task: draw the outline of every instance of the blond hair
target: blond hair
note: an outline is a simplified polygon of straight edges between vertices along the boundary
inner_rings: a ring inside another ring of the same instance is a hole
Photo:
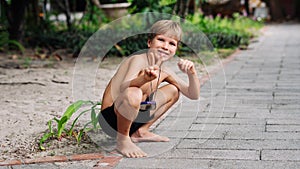
[[[150,29],[151,34],[149,35],[149,39],[152,40],[156,35],[161,34],[162,34],[175,39],[180,42],[182,34],[182,30],[179,23],[171,20],[161,20],[156,22],[155,22]]]

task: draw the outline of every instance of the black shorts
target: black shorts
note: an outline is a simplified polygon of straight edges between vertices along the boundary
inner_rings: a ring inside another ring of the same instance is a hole
[[[116,114],[114,110],[114,103],[112,106],[102,110],[98,117],[98,120],[101,127],[103,131],[107,134],[112,137],[116,137],[117,133],[117,118]],[[145,110],[147,111],[139,111],[138,115],[134,122],[132,124],[130,128],[129,136],[130,136],[135,132],[142,126],[152,119],[153,119],[154,115],[151,116],[150,114],[150,110]]]

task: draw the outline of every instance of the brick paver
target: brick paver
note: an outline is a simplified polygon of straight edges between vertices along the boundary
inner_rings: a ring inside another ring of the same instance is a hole
[[[54,169],[57,168],[70,168],[74,169],[79,168],[77,169],[86,168],[91,168],[95,169],[100,168],[105,168],[107,169],[112,168],[120,161],[121,157],[117,155],[105,155],[101,153],[92,153],[90,154],[78,154],[67,156],[53,156],[43,157],[32,159],[24,159],[5,161],[0,161],[0,169],[13,168],[17,169],[30,168],[30,169],[37,168],[37,169],[44,168]]]

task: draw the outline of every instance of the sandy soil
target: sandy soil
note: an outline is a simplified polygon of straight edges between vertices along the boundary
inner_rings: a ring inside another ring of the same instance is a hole
[[[66,155],[78,153],[101,152],[112,149],[114,141],[103,134],[100,130],[95,133],[91,133],[83,140],[81,144],[77,145],[74,138],[64,138],[60,141],[54,139],[46,145],[46,151],[39,150],[38,145],[39,140],[47,129],[47,122],[55,117],[60,118],[67,106],[74,102],[72,95],[72,87],[73,73],[75,64],[75,60],[71,59],[63,59],[63,61],[57,61],[52,59],[42,60],[33,60],[19,59],[2,54],[0,57],[0,89],[1,93],[0,104],[1,108],[0,113],[0,151],[1,155],[0,160],[32,158],[37,157],[53,155]],[[112,76],[122,59],[109,60],[101,63],[97,72],[95,84],[89,87],[95,88],[96,97],[100,101],[105,87],[109,80]],[[88,114],[80,118],[78,126],[82,126],[90,119],[90,115]],[[88,64],[95,62],[93,59],[89,59],[85,62]],[[174,62],[170,64],[176,65]]]
[[[47,129],[47,121],[55,117],[60,118],[63,113],[70,104],[74,101],[72,97],[72,80],[75,60],[69,59],[61,61],[49,60],[36,60],[16,59],[8,59],[7,55],[0,55],[0,92],[1,90],[0,105],[1,108],[0,113],[0,146],[1,160],[11,159],[30,158],[49,155],[55,155],[81,153],[96,152],[103,151],[98,147],[92,143],[91,138],[83,140],[81,144],[77,145],[75,140],[65,138],[61,141],[55,140],[46,145],[46,151],[40,151],[38,148],[38,141]],[[109,80],[117,67],[118,63],[111,63],[107,66],[104,62],[104,68],[99,68],[98,72],[101,76],[97,76],[96,81],[98,98],[101,100],[101,95],[104,89],[105,85]],[[90,120],[90,115],[88,114],[80,118],[78,125],[81,126]],[[88,61],[93,63],[93,60]]]

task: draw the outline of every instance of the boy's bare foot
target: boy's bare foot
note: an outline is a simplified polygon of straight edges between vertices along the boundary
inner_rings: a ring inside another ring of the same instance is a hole
[[[167,137],[161,136],[153,133],[147,130],[139,131],[139,130],[137,131],[131,135],[131,140],[134,142],[167,142],[171,140]]]
[[[148,155],[144,152],[137,146],[132,142],[129,136],[120,136],[118,137],[117,138],[117,145],[116,149],[123,155],[129,158],[138,158],[147,156]]]

